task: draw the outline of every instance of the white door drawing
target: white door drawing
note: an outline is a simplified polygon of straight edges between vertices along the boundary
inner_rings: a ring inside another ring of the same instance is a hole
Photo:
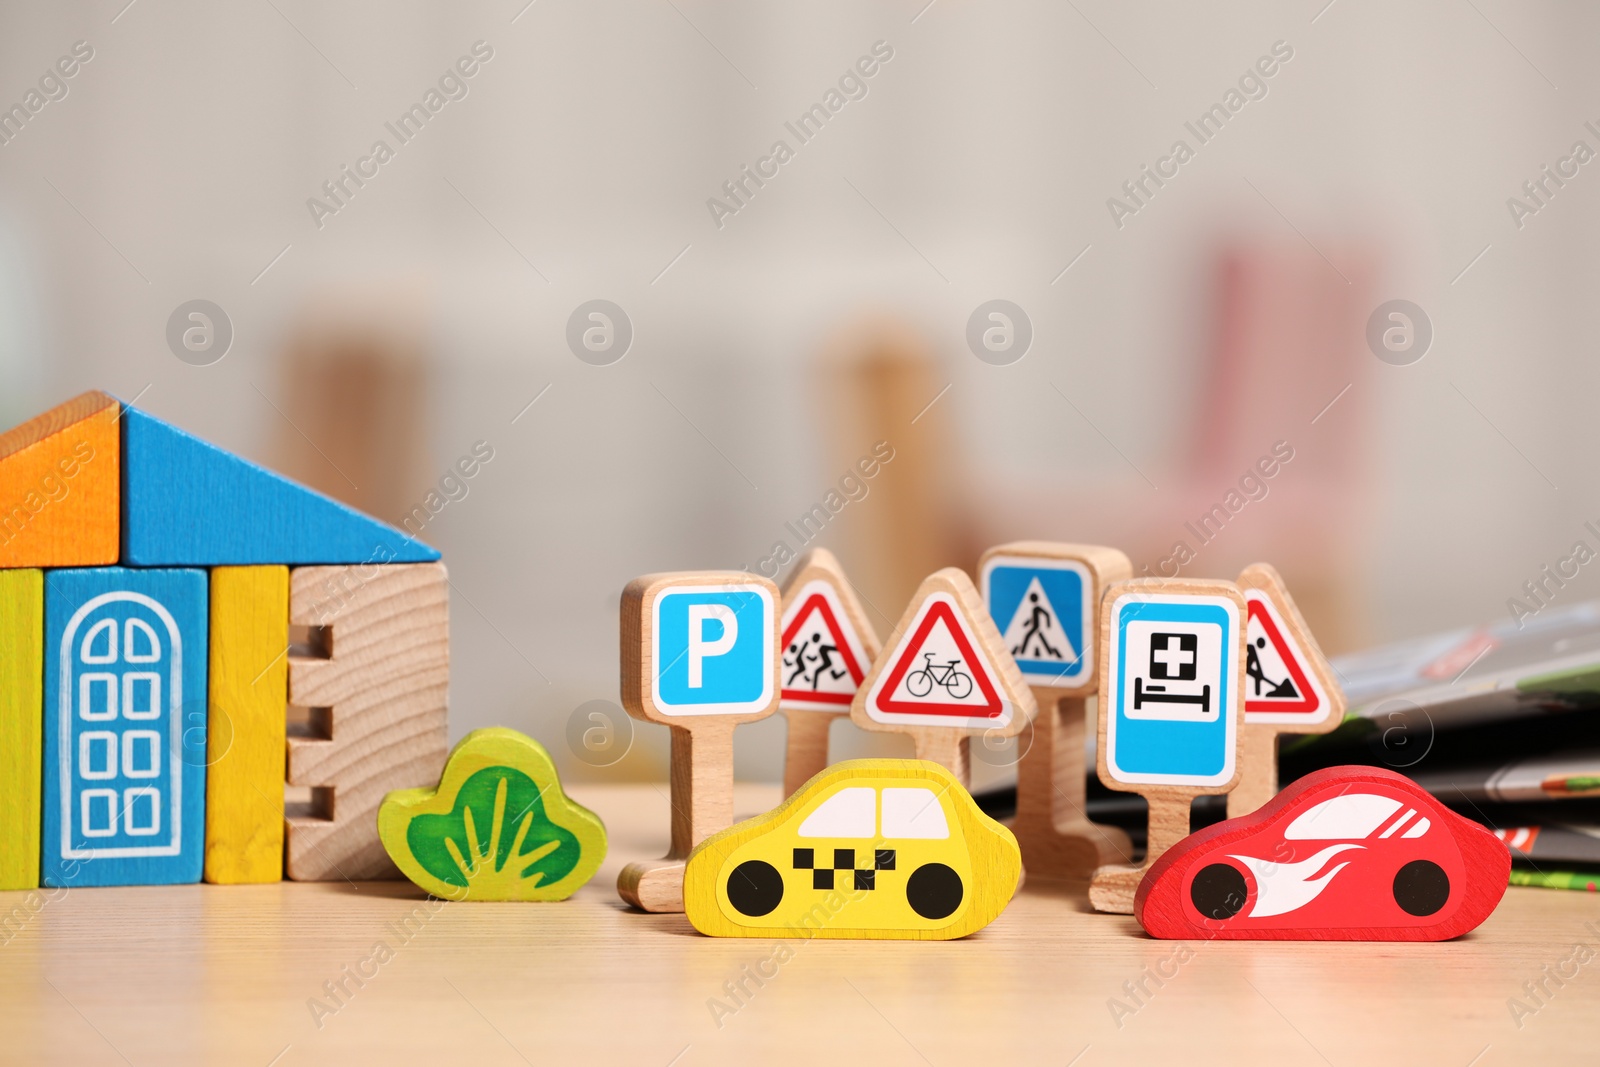
[[[182,640],[174,617],[158,602],[142,594],[120,591],[99,595],[80,607],[65,628],[60,647],[59,733],[62,857],[76,859],[173,856],[181,853],[181,769]]]

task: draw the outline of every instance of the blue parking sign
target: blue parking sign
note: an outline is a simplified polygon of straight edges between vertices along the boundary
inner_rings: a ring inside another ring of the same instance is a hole
[[[1241,617],[1233,600],[1219,596],[1125,593],[1112,604],[1104,692],[1107,703],[1105,763],[1111,777],[1121,783],[1209,787],[1225,785],[1234,778],[1239,696],[1236,683],[1240,666]]]
[[[775,601],[768,589],[756,584],[670,586],[657,595],[652,605],[652,687],[656,708],[662,715],[679,716],[751,714],[767,710],[774,696]]]
[[[1096,661],[1093,645],[1093,576],[1086,565],[1076,560],[1000,554],[987,557],[980,577],[982,596],[997,629],[1025,679],[1032,685],[1066,687],[1079,685],[1091,676]]]

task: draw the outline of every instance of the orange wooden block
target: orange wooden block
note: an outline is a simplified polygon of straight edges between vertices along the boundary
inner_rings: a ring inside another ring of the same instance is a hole
[[[120,551],[120,403],[114,398],[98,391],[85,393],[0,436],[0,568],[97,566],[118,563]]]

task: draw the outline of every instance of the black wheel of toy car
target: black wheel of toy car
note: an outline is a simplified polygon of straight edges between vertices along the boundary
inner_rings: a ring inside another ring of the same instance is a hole
[[[954,913],[961,905],[964,895],[964,888],[960,876],[949,866],[939,863],[930,863],[920,867],[911,874],[906,883],[906,893],[908,904],[918,915],[931,920],[943,919]]]
[[[1233,866],[1225,863],[1213,863],[1201,869],[1190,883],[1190,898],[1193,905],[1203,918],[1215,920],[1230,919],[1241,911],[1248,897],[1248,887],[1243,873]]]
[[[1409,914],[1420,917],[1433,915],[1443,908],[1450,895],[1450,884],[1448,875],[1439,865],[1428,860],[1414,860],[1402,866],[1396,874],[1393,883],[1393,893],[1396,903]]]
[[[782,875],[772,864],[760,860],[751,860],[739,864],[729,875],[727,886],[728,901],[742,914],[752,917],[764,916],[775,910],[782,901],[784,888]]]

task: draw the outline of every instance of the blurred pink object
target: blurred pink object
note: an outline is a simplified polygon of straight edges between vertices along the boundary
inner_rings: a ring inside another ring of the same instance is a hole
[[[1188,440],[1165,465],[1144,470],[1157,489],[1137,477],[1088,482],[1064,468],[1055,500],[1037,486],[995,482],[978,488],[982,543],[1032,537],[1120,546],[1132,558],[1137,575],[1233,578],[1246,564],[1261,559],[1278,566],[1325,649],[1333,652],[1360,642],[1358,590],[1371,459],[1366,446],[1371,394],[1367,380],[1374,358],[1364,345],[1365,321],[1374,304],[1377,253],[1364,246],[1321,244],[1334,252],[1337,269],[1304,242],[1230,244],[1216,252],[1211,276],[1212,325],[1189,415]],[[1085,414],[1116,440],[1117,431],[1086,408]],[[1124,423],[1119,446],[1126,449],[1129,432]]]

